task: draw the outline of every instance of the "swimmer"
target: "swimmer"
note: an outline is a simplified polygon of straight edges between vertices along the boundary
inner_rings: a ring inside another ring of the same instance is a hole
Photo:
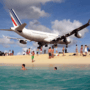
[[[57,70],[57,67],[54,67],[54,70]]]
[[[22,69],[20,70],[28,70],[25,68],[25,64],[22,64]]]

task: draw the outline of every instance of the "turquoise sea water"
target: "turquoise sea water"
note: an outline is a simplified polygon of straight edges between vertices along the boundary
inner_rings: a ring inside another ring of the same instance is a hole
[[[37,68],[27,68],[29,69],[25,71],[19,70],[22,68],[18,67],[2,66],[0,66],[0,90],[90,90],[90,69],[81,69],[75,68],[69,69],[71,68],[60,69],[60,68],[56,71],[52,70],[54,69],[42,68],[43,69]]]

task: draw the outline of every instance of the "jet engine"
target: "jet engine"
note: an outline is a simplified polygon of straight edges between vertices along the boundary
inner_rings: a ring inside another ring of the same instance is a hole
[[[27,44],[27,42],[23,40],[18,41],[22,44]]]
[[[80,38],[82,37],[81,33],[77,32],[76,34],[75,32],[75,37]]]
[[[67,44],[71,43],[70,37],[69,39],[68,37],[64,39],[64,42]]]

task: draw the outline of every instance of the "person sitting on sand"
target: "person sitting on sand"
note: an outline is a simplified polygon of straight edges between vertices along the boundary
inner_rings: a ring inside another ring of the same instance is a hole
[[[57,67],[54,67],[54,70],[57,70]]]
[[[25,68],[25,64],[22,64],[22,69],[20,70],[28,70]]]
[[[78,57],[78,46],[76,44],[76,54]]]
[[[50,46],[48,50],[49,58],[50,60],[52,56],[52,51]]]
[[[63,51],[63,56],[66,56],[64,54],[65,48],[63,46],[62,53]]]
[[[34,62],[34,59],[33,61],[34,57],[35,54],[33,50],[32,55],[32,62]]]
[[[83,45],[81,45],[80,52],[80,57],[82,55],[83,57]]]

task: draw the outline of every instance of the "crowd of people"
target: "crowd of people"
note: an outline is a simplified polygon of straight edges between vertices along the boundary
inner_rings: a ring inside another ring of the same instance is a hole
[[[80,56],[87,56],[90,51],[89,47],[86,45],[85,46],[81,45],[80,52]],[[78,56],[79,55],[78,46],[76,44],[76,56]]]
[[[30,49],[28,49],[25,51],[23,51],[23,55],[31,55],[33,51],[29,48]],[[39,53],[42,54],[42,46],[40,49],[38,48],[37,47],[36,54],[39,55]]]
[[[10,56],[14,55],[14,50],[11,51],[10,49],[9,52],[5,52],[5,54],[4,52],[5,56]]]
[[[50,46],[48,50],[49,58],[50,59],[55,57],[53,56],[59,56],[59,53],[56,46],[54,49],[54,47],[51,48]],[[65,49],[63,46],[62,51],[63,56],[65,56],[65,54],[64,54],[66,49]],[[55,54],[53,53],[55,52]],[[55,51],[54,50],[55,48]]]

